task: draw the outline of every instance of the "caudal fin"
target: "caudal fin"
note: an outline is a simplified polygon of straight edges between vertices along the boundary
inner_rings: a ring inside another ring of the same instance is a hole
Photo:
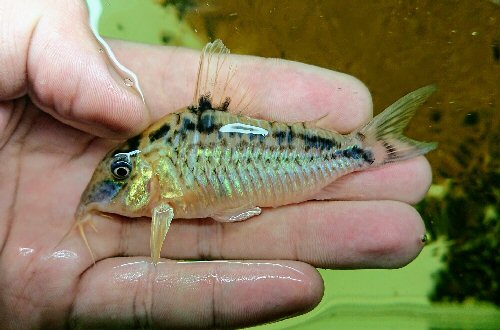
[[[422,155],[436,148],[438,143],[432,142],[422,142],[411,139],[403,135],[403,131],[415,113],[417,109],[437,88],[433,85],[429,85],[414,91],[406,95],[397,101],[371,120],[368,124],[355,133],[361,138],[364,150],[369,150],[373,153],[374,165],[381,165],[388,163],[400,161]]]

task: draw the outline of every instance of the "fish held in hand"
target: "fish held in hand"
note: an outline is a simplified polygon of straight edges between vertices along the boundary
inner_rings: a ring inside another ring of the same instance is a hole
[[[303,123],[282,123],[253,118],[238,114],[244,107],[245,92],[238,102],[226,95],[234,76],[234,69],[228,61],[229,51],[219,39],[205,47],[201,57],[195,96],[192,105],[164,117],[139,135],[132,138],[108,153],[97,167],[82,197],[77,213],[77,225],[84,237],[83,225],[93,213],[115,214],[127,217],[152,217],[150,245],[153,264],[158,263],[163,242],[173,219],[211,218],[225,222],[241,221],[259,215],[262,208],[273,207],[321,198],[321,191],[338,178],[352,172],[360,171],[422,155],[435,148],[437,144],[416,141],[403,136],[403,131],[419,106],[435,91],[435,86],[426,86],[406,95],[374,118],[366,125],[348,134],[343,134],[320,128],[310,128]]]

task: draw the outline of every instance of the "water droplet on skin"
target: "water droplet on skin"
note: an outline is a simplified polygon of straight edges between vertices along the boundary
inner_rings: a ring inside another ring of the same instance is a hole
[[[49,258],[54,259],[74,259],[78,258],[78,256],[74,251],[66,250],[61,250],[59,251],[55,251],[55,252],[51,254]]]
[[[129,87],[132,87],[134,85],[134,81],[131,79],[127,77],[128,78],[124,78],[124,81],[123,79],[125,85]]]
[[[23,256],[27,256],[33,253],[34,253],[35,250],[31,248],[28,248],[23,247],[19,248],[19,254]]]

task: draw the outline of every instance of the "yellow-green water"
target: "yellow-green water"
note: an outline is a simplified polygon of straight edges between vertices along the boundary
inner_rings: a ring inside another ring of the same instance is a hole
[[[200,49],[209,39],[220,38],[236,53],[285,58],[308,63],[351,74],[365,82],[373,94],[374,109],[382,109],[405,92],[430,83],[439,85],[439,91],[411,125],[409,135],[418,139],[439,141],[440,148],[430,155],[435,180],[431,192],[419,208],[434,239],[414,262],[400,270],[359,270],[343,271],[321,270],[326,289],[324,299],[316,309],[305,315],[255,328],[272,329],[295,328],[324,329],[328,328],[345,329],[500,329],[500,311],[494,304],[500,305],[500,275],[500,222],[499,218],[500,192],[500,151],[497,143],[500,138],[500,7],[497,1],[408,1],[388,0],[374,1],[352,0],[348,1],[258,0],[251,1],[219,0],[202,1],[104,0],[100,32],[104,36],[157,44],[174,44]]]

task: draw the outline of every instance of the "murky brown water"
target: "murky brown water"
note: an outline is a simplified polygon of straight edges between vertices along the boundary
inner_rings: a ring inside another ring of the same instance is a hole
[[[422,110],[410,128],[409,134],[418,138],[439,141],[439,151],[430,155],[437,180],[448,177],[454,177],[470,170],[471,164],[478,162],[477,158],[489,158],[484,154],[493,154],[500,128],[500,7],[489,1],[398,1],[394,0],[374,1],[352,0],[336,1],[267,1],[263,0],[249,1],[218,0],[200,2],[196,10],[202,15],[187,16],[197,30],[211,38],[221,38],[234,52],[272,57],[279,57],[309,63],[354,75],[366,83],[373,94],[375,111],[379,111],[407,92],[431,83],[437,84],[440,90],[428,103],[428,109]],[[464,153],[464,142],[468,150]]]

